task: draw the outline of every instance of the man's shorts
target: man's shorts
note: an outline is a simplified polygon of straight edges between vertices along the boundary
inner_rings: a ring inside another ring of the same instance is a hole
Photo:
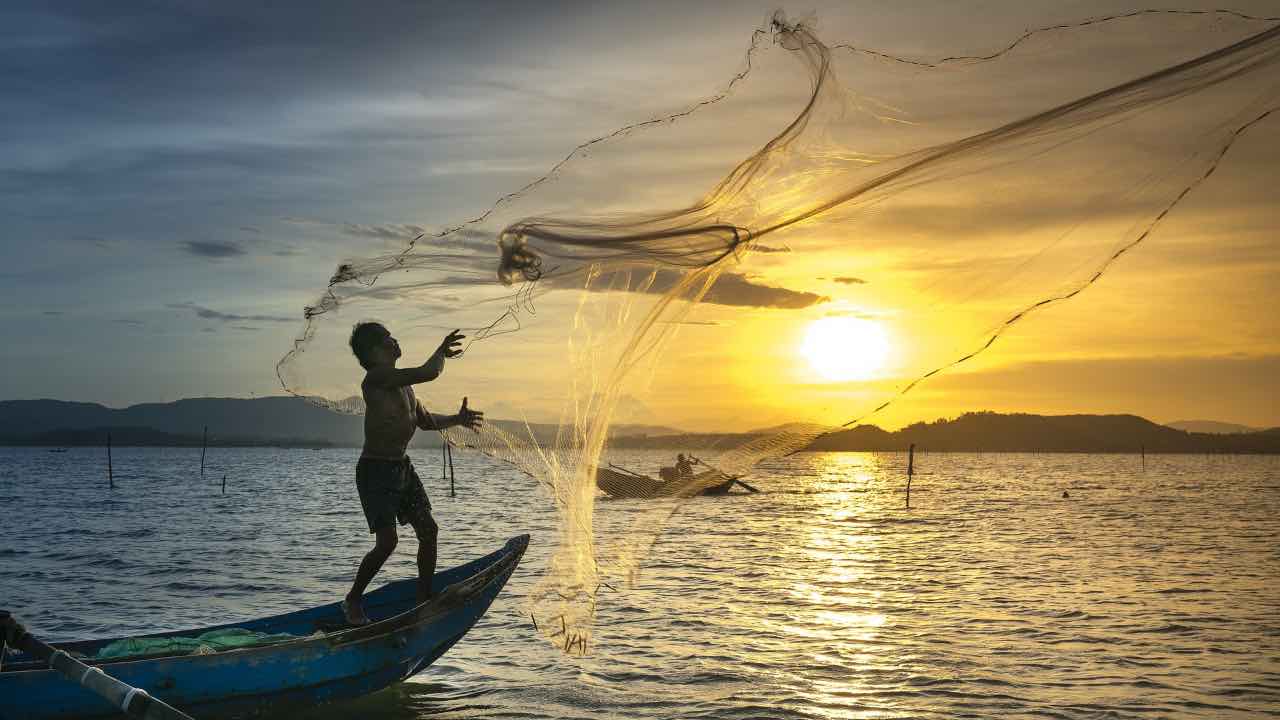
[[[388,526],[411,524],[417,524],[422,521],[433,522],[431,515],[431,506],[422,483],[408,458],[389,460],[361,457],[358,462],[356,472],[356,483],[362,507],[371,533]]]

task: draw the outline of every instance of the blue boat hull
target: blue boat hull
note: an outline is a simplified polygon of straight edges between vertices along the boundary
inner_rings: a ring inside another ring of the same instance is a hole
[[[486,611],[516,567],[527,546],[529,536],[519,536],[495,553],[436,575],[433,586],[446,588],[433,602],[414,605],[415,580],[391,582],[366,596],[367,611],[375,623],[359,628],[341,628],[342,616],[337,604],[247,622],[147,636],[194,636],[223,626],[300,636],[298,640],[202,655],[133,658],[99,662],[84,660],[126,683],[138,687],[197,718],[216,717],[249,717],[357,697],[381,689],[423,670],[464,636]],[[71,718],[122,718],[119,709],[39,663],[21,656],[8,660],[0,674],[0,720],[61,720]],[[63,650],[91,657],[112,639],[58,644]]]

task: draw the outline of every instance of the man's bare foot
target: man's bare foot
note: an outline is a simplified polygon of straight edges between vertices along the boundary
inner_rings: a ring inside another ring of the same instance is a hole
[[[349,597],[341,601],[341,608],[345,619],[348,624],[359,626],[367,625],[371,623],[365,612],[361,598],[353,600]]]

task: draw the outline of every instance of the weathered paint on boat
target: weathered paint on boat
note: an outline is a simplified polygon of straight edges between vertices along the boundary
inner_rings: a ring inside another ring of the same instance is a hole
[[[414,606],[415,580],[391,582],[366,596],[367,613],[376,622],[364,627],[318,632],[342,624],[338,603],[277,616],[213,627],[155,634],[146,637],[193,636],[210,630],[233,627],[268,633],[288,633],[301,638],[281,643],[231,650],[213,654],[133,658],[98,662],[82,659],[126,683],[140,688],[195,717],[248,717],[357,697],[383,688],[423,670],[458,641],[481,618],[513,572],[528,544],[528,535],[512,538],[500,551],[435,575],[434,586],[446,589],[431,602]],[[105,701],[36,661],[20,656],[8,659],[0,672],[0,720],[61,720],[71,718],[119,718],[122,714]],[[58,648],[91,657],[114,638],[57,644]]]

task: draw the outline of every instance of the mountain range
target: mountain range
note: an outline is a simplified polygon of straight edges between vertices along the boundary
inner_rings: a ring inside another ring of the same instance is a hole
[[[1210,420],[1181,420],[1165,424],[1169,427],[1186,431],[1217,434],[1228,434],[1258,432],[1265,428],[1261,428]]]
[[[110,432],[114,445],[201,445],[206,426],[210,445],[251,445],[360,447],[363,440],[362,417],[335,413],[295,397],[272,397],[251,399],[201,398],[112,409],[98,404],[52,400],[0,400],[0,445],[102,445]],[[932,451],[1045,452],[1280,453],[1280,428],[1259,430],[1209,421],[1188,421],[1180,427],[1164,426],[1134,415],[1047,415],[971,412],[952,419],[916,423],[892,432],[867,424],[825,435],[806,449],[832,451],[902,450],[913,444]],[[611,430],[611,448],[713,449],[730,447],[770,433],[768,428],[746,433],[689,433],[661,425],[615,425]],[[494,424],[546,441],[555,435],[555,426],[493,419]],[[439,447],[439,437],[433,432],[417,433],[412,447]],[[1197,428],[1216,428],[1210,433]]]
[[[210,445],[255,445],[360,447],[363,442],[363,417],[332,412],[298,397],[280,396],[248,399],[226,398],[195,398],[166,403],[146,403],[115,410],[98,404],[44,399],[0,401],[0,445],[103,445],[109,432],[115,445],[201,445],[206,428]],[[531,434],[544,441],[555,436],[556,426],[494,419],[494,423],[521,435]],[[628,434],[677,434],[681,431],[666,426],[617,424],[610,430],[615,437]],[[433,432],[417,432],[411,447],[440,447],[439,436]]]
[[[1280,453],[1280,428],[1229,434],[1189,431],[1158,424],[1134,415],[1070,415],[1052,416],[1016,413],[970,412],[953,419],[916,423],[894,431],[887,431],[873,425],[863,425],[825,435],[812,442],[806,449],[822,451],[901,451],[914,444],[920,449],[943,452],[975,452]],[[768,432],[721,434],[689,433],[677,435],[619,437],[610,444],[615,448],[681,448],[689,450],[707,450],[732,447],[770,433]]]

